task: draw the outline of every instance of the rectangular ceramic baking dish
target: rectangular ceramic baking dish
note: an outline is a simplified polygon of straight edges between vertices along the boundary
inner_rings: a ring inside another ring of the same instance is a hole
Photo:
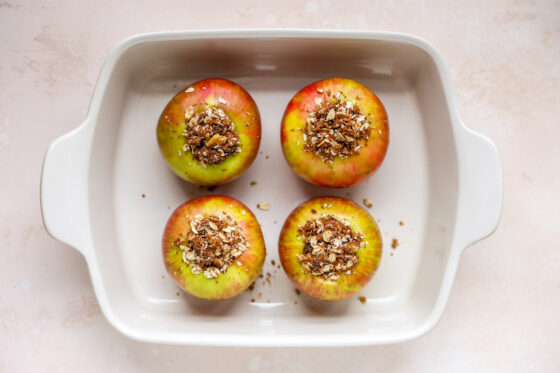
[[[122,42],[111,52],[100,73],[86,120],[76,129],[54,141],[44,160],[41,195],[44,223],[51,236],[79,250],[86,259],[100,307],[110,323],[126,335],[139,340],[174,344],[277,346],[341,346],[392,343],[412,339],[430,330],[441,316],[449,294],[462,249],[491,234],[498,224],[502,201],[502,171],[497,149],[488,139],[468,129],[458,116],[448,73],[438,52],[430,44],[416,37],[397,33],[294,30],[241,30],[163,32],[136,36]],[[258,280],[255,289],[230,300],[211,303],[182,294],[166,273],[161,257],[160,238],[170,212],[186,200],[209,193],[173,176],[158,152],[155,133],[156,120],[169,99],[187,83],[210,77],[224,77],[234,80],[250,92],[260,108],[263,125],[261,152],[252,167],[240,178],[212,192],[233,196],[252,208],[262,225],[268,252],[264,272],[271,272],[271,284]],[[379,171],[365,183],[342,191],[315,187],[299,179],[284,162],[279,141],[279,127],[283,110],[293,94],[313,81],[334,76],[350,77],[368,86],[382,99],[389,116],[391,139],[387,156]],[[355,298],[336,303],[319,302],[297,294],[285,274],[270,262],[277,259],[277,239],[283,221],[295,206],[313,196],[338,195],[360,201],[365,197],[374,202],[370,212],[378,220],[385,244],[381,265],[374,279],[361,293],[367,300],[364,305]],[[255,207],[258,202],[270,202],[271,210],[262,212]],[[395,249],[390,248],[393,237],[401,244]]]

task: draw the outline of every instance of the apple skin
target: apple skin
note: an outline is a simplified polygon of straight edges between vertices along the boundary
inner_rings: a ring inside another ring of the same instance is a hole
[[[382,238],[378,227],[372,216],[364,209],[354,202],[340,197],[318,197],[305,202],[292,211],[283,226],[279,240],[279,257],[284,270],[292,282],[303,292],[310,296],[321,300],[336,301],[345,299],[360,291],[371,279],[375,273],[380,263],[382,252]],[[341,274],[337,280],[330,280],[308,273],[304,273],[301,265],[296,255],[303,254],[304,245],[302,240],[298,240],[298,227],[304,225],[306,221],[319,218],[322,214],[331,215],[337,218],[344,218],[348,220],[352,229],[363,234],[364,245],[358,251],[359,262],[354,266],[351,274]],[[324,207],[332,204],[331,208]],[[311,212],[314,208],[316,213]]]
[[[254,214],[243,204],[237,200],[230,197],[214,195],[196,198],[184,203],[175,210],[170,217],[165,228],[162,240],[162,250],[165,267],[172,278],[183,290],[199,298],[210,300],[221,300],[233,297],[241,293],[254,282],[261,270],[265,260],[266,254],[265,242],[258,222]],[[246,240],[249,244],[248,249],[229,266],[226,272],[215,278],[208,279],[201,273],[197,275],[192,274],[190,268],[182,259],[182,250],[173,243],[179,237],[184,237],[189,229],[189,221],[195,216],[199,214],[203,215],[208,214],[219,215],[223,210],[237,221]]]
[[[377,96],[368,88],[353,80],[342,78],[329,78],[311,84],[300,90],[291,100],[286,108],[282,119],[281,130],[281,144],[285,158],[296,174],[311,183],[321,186],[339,188],[349,187],[362,181],[377,170],[384,159],[389,143],[389,127],[387,114],[383,105]],[[324,91],[341,92],[349,99],[354,99],[362,114],[368,116],[371,124],[371,133],[367,143],[360,150],[359,154],[343,159],[335,157],[332,164],[324,162],[320,157],[303,149],[304,143],[302,129],[306,128],[306,121],[309,113],[315,109],[315,98],[325,99],[324,93],[317,92],[318,88]],[[355,100],[358,96],[361,100]]]
[[[250,94],[239,85],[229,80],[218,78],[211,78],[196,82],[186,87],[176,94],[164,109],[159,119],[157,127],[157,139],[160,152],[173,172],[178,176],[183,179],[199,185],[219,185],[230,181],[238,177],[252,164],[258,153],[261,137],[261,123],[259,111],[256,104]],[[222,108],[233,123],[241,141],[241,152],[230,155],[224,162],[216,165],[207,165],[205,169],[193,157],[191,151],[183,152],[184,138],[181,134],[185,129],[185,110],[190,107],[201,109],[206,104]],[[227,101],[227,105],[217,102],[220,97]],[[185,92],[191,88],[195,90],[191,92]]]

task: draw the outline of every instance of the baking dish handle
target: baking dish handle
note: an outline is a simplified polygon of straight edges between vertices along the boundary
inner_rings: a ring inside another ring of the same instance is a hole
[[[460,194],[457,221],[458,230],[457,235],[461,240],[461,246],[465,248],[486,237],[493,233],[497,226],[500,218],[503,200],[503,176],[501,163],[497,147],[487,138],[465,127],[466,135],[461,137],[458,142],[459,150],[458,154],[459,160],[460,179],[459,190]]]
[[[76,129],[58,138],[52,143],[47,152],[43,164],[41,180],[41,206],[43,221],[47,232],[54,238],[75,248],[87,257],[85,250],[89,236],[89,227],[87,210],[87,178],[89,146],[90,142],[87,133],[87,127],[85,123]]]

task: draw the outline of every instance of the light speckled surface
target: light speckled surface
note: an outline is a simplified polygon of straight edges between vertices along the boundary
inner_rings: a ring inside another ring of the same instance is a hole
[[[339,1],[285,1],[274,4],[258,1],[216,2],[211,7],[188,1],[94,2],[47,1],[32,3],[0,1],[0,185],[0,371],[154,371],[163,367],[168,371],[214,370],[283,372],[338,371],[345,367],[352,371],[416,372],[461,371],[558,372],[560,367],[557,357],[560,344],[560,237],[557,226],[560,219],[560,43],[560,1],[478,1],[356,2],[351,6]],[[505,194],[502,222],[494,235],[464,251],[447,309],[440,323],[428,335],[401,345],[323,350],[315,349],[195,348],[144,344],[127,339],[112,328],[99,311],[83,258],[74,250],[50,238],[43,229],[39,206],[39,183],[42,158],[51,140],[77,126],[85,117],[91,93],[101,65],[110,48],[120,40],[135,33],[162,30],[240,27],[298,27],[383,30],[408,32],[425,38],[439,48],[451,71],[460,114],[467,125],[491,138],[500,149],[504,168]]]

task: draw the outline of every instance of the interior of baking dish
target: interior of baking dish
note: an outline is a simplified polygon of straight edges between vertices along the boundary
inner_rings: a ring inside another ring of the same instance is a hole
[[[119,329],[136,338],[181,343],[219,344],[352,344],[364,342],[397,341],[421,332],[433,316],[453,244],[458,198],[458,165],[453,123],[436,63],[422,47],[402,40],[377,40],[353,38],[231,38],[160,40],[130,42],[107,63],[114,64],[102,93],[97,112],[89,113],[93,134],[89,164],[88,194],[89,220],[94,249],[90,269],[98,273],[100,282],[96,288],[106,315]],[[378,172],[366,182],[351,188],[337,190],[317,187],[298,179],[283,159],[279,138],[280,122],[285,106],[296,91],[314,81],[333,76],[352,78],[366,85],[380,97],[388,112],[391,134],[387,157]],[[235,81],[249,91],[259,106],[263,125],[261,152],[252,167],[240,178],[211,192],[179,179],[169,170],[158,152],[155,135],[156,121],[166,103],[177,91],[191,82],[209,77],[224,77]],[[278,264],[277,239],[284,220],[293,208],[310,197],[334,194],[360,202],[367,197],[374,205],[369,211],[378,221],[384,239],[384,250],[380,268],[371,282],[360,294],[367,299],[364,304],[355,297],[336,303],[321,302],[298,294]],[[161,256],[160,240],[165,223],[175,207],[189,199],[206,194],[225,194],[240,200],[252,209],[261,223],[267,246],[267,256],[263,278],[257,280],[255,288],[231,300],[216,302],[202,301],[182,293],[166,273]],[[270,202],[270,211],[257,210],[256,203]],[[393,238],[399,245],[392,249]]]

